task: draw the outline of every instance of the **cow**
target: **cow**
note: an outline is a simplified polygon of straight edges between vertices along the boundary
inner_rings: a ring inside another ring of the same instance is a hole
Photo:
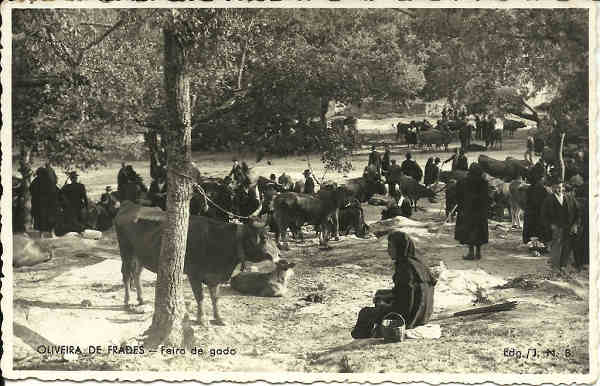
[[[516,130],[527,126],[521,121],[506,119],[503,122],[503,126],[504,130],[508,131],[509,135],[513,137]]]
[[[291,177],[289,176],[284,172],[283,174],[278,177],[277,181],[282,188],[282,191],[292,191],[294,188],[294,183]]]
[[[494,201],[499,207],[508,209],[511,219],[511,224],[513,228],[521,228],[520,216],[526,205],[526,196],[529,185],[524,183],[521,179],[516,179],[509,182],[503,182],[495,185],[489,184],[495,188]]]
[[[360,237],[364,237],[368,232],[369,228],[364,219],[364,213],[359,200],[354,199],[339,210],[338,222],[339,220],[338,228],[340,234],[349,235],[350,231],[354,230],[355,234]],[[330,218],[328,222],[329,230],[332,234],[335,230],[335,226],[333,218]]]
[[[225,324],[218,311],[218,285],[228,281],[237,265],[241,263],[243,271],[246,261],[257,262],[268,260],[276,263],[279,259],[279,251],[276,244],[270,239],[263,223],[255,219],[247,224],[231,224],[201,216],[190,216],[187,239],[187,244],[183,269],[189,280],[197,303],[197,322],[203,324],[204,318],[202,308],[204,283],[208,286],[212,302],[214,319],[217,324]],[[141,270],[145,268],[156,273],[160,255],[162,233],[166,214],[158,208],[147,208],[128,201],[123,203],[114,221],[122,264],[121,270],[125,289],[124,305],[129,308],[130,285],[135,284],[139,305],[144,303],[140,278]]]
[[[400,136],[404,137],[406,138],[409,129],[413,128],[413,123],[406,123],[398,122],[397,126],[396,127],[397,131],[396,132],[396,141],[400,140]]]
[[[439,180],[447,184],[448,183],[452,180],[459,180],[467,177],[468,173],[469,172],[465,170],[461,170],[457,169],[458,170],[450,171],[440,171],[440,173]]]
[[[335,220],[335,226],[339,223],[337,217],[339,209],[346,203],[346,189],[341,187],[332,190],[326,189],[321,190],[318,195],[290,192],[283,193],[276,197],[273,203],[274,210],[273,215],[274,222],[276,226],[275,232],[278,245],[280,245],[281,235],[285,240],[288,227],[297,232],[303,223],[308,223],[323,231],[319,234],[319,243],[326,246],[328,239],[327,224],[330,216],[336,216]],[[337,229],[334,229],[334,234],[337,238]]]
[[[410,176],[402,175],[396,181],[399,187],[402,194],[410,199],[413,205],[414,211],[418,210],[417,209],[417,204],[419,199],[423,198],[436,199],[436,193],[431,189],[426,187],[418,182]]]
[[[346,191],[348,198],[352,197],[358,199],[362,203],[367,201],[376,194],[385,195],[388,191],[385,183],[375,176],[371,175],[357,178],[348,179],[344,185],[342,186]]]
[[[436,145],[436,148],[444,147],[444,151],[448,151],[448,144],[454,139],[455,133],[450,132],[452,131],[444,130],[433,129],[419,134],[419,143],[426,146],[431,146]]]
[[[263,297],[280,297],[285,296],[287,289],[287,283],[293,274],[292,268],[295,266],[295,263],[289,263],[285,260],[281,260],[276,263],[276,268],[272,271],[268,273],[254,272],[241,272],[237,275],[231,278],[230,284],[232,288],[241,293],[251,295]]]
[[[500,178],[506,181],[509,181],[520,178],[527,174],[527,169],[524,169],[518,160],[500,161],[482,154],[478,158],[478,162],[484,172],[494,177]]]

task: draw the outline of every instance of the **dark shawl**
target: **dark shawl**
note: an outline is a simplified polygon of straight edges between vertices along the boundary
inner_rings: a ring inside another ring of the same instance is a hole
[[[474,173],[470,171],[467,177],[458,181],[456,187],[456,201],[458,205],[457,212],[458,213],[455,230],[455,239],[462,244],[473,245],[480,245],[488,243],[488,211],[490,202],[488,182],[481,175],[481,169],[477,167],[478,171]]]
[[[34,222],[34,229],[45,232],[51,232],[55,225],[57,220],[59,206],[59,200],[58,189],[56,185],[53,181],[52,177],[46,168],[38,168],[36,177],[32,182],[30,187],[32,208],[31,212]]]
[[[401,314],[405,319],[407,329],[426,324],[430,317],[433,311],[433,304],[434,288],[436,281],[423,261],[416,256],[414,243],[410,237],[402,232],[394,232],[388,236],[388,243],[392,243],[395,245],[397,254],[395,268],[395,272],[393,276],[394,286],[392,291],[394,295],[394,299],[392,303],[392,311]]]

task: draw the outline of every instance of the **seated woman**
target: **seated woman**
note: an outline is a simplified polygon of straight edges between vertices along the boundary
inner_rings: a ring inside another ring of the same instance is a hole
[[[409,218],[412,214],[412,205],[411,201],[408,197],[404,196],[400,190],[396,190],[392,196],[393,199],[389,202],[387,208],[382,211],[382,220],[392,218],[397,216],[401,216]]]
[[[355,338],[371,338],[375,332],[375,328],[389,312],[394,312],[400,314],[404,317],[407,330],[427,323],[433,311],[433,299],[436,280],[428,268],[415,254],[415,246],[413,241],[406,233],[399,231],[388,234],[388,252],[395,265],[395,272],[393,276],[394,286],[388,301],[375,307],[364,307],[359,313],[357,322],[351,334]]]

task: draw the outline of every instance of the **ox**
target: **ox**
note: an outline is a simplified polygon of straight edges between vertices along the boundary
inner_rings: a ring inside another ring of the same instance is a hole
[[[398,169],[391,172],[388,176],[388,182],[393,185],[397,184],[403,195],[407,197],[412,201],[415,211],[417,208],[417,201],[422,198],[436,199],[436,192],[426,187],[418,182],[413,178],[404,174]]]
[[[510,136],[513,137],[516,130],[527,126],[521,121],[507,119],[503,121],[503,126],[504,130],[507,130]]]
[[[214,318],[217,324],[224,324],[218,312],[218,285],[228,281],[237,265],[241,263],[243,271],[246,261],[256,262],[268,260],[276,263],[279,259],[279,251],[276,245],[269,237],[263,224],[253,221],[246,225],[225,223],[202,216],[190,216],[184,267],[184,271],[188,277],[197,303],[197,320],[202,325],[204,320],[202,311],[203,295],[203,283],[208,286],[213,307]],[[163,225],[166,214],[158,208],[143,207],[131,202],[124,202],[121,207],[114,221],[122,263],[121,269],[125,290],[124,304],[129,307],[129,288],[134,282],[137,292],[138,303],[143,305],[142,289],[139,276],[144,267],[153,272],[157,271],[160,254]]]
[[[484,172],[494,177],[509,181],[523,177],[527,174],[527,169],[517,160],[511,159],[503,161],[497,160],[482,154],[478,158],[478,162]]]
[[[376,194],[384,195],[387,194],[387,188],[385,183],[376,177],[372,176],[365,177],[362,177],[349,179],[343,186],[346,191],[348,198],[355,198],[361,202],[366,202]]]
[[[455,133],[450,132],[452,131],[444,130],[433,129],[428,131],[420,133],[419,136],[419,140],[420,144],[433,148],[433,145],[436,145],[437,150],[438,149],[443,146],[444,147],[444,151],[448,151],[448,144],[454,139]]]
[[[357,236],[364,237],[368,232],[368,225],[365,223],[363,210],[359,201],[355,199],[353,199],[344,207],[339,210],[339,226],[338,224],[339,233],[346,235],[348,235],[352,229]],[[335,226],[333,218],[330,218],[328,222],[329,232],[335,232]]]
[[[339,209],[344,206],[346,199],[346,190],[342,187],[331,189],[322,189],[317,196],[301,193],[289,192],[283,193],[276,197],[273,202],[273,218],[275,225],[275,230],[277,243],[279,244],[281,236],[285,239],[288,227],[294,232],[298,231],[300,226],[305,223],[308,223],[323,231],[319,235],[319,241],[321,245],[326,245],[328,240],[327,224],[330,216],[334,216],[334,235],[338,237],[338,219]]]

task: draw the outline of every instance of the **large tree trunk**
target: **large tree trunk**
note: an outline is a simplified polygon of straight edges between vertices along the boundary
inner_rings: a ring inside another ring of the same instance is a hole
[[[13,232],[18,233],[30,231],[32,227],[31,206],[31,199],[30,188],[32,171],[31,166],[31,150],[23,144],[20,145],[19,160],[19,172],[21,173],[22,179],[20,192],[20,196],[18,199],[18,204],[17,217],[14,222],[15,226]]]
[[[192,190],[192,180],[184,176],[191,162],[190,91],[186,65],[186,51],[177,38],[177,34],[169,24],[164,28],[165,54],[165,83],[167,99],[167,108],[170,125],[164,130],[167,137],[167,181],[168,185],[167,200],[167,215],[161,242],[161,252],[158,265],[155,295],[155,309],[147,343],[151,347],[162,344],[183,348],[183,322],[185,311],[183,299],[183,274],[189,219],[189,207]]]

